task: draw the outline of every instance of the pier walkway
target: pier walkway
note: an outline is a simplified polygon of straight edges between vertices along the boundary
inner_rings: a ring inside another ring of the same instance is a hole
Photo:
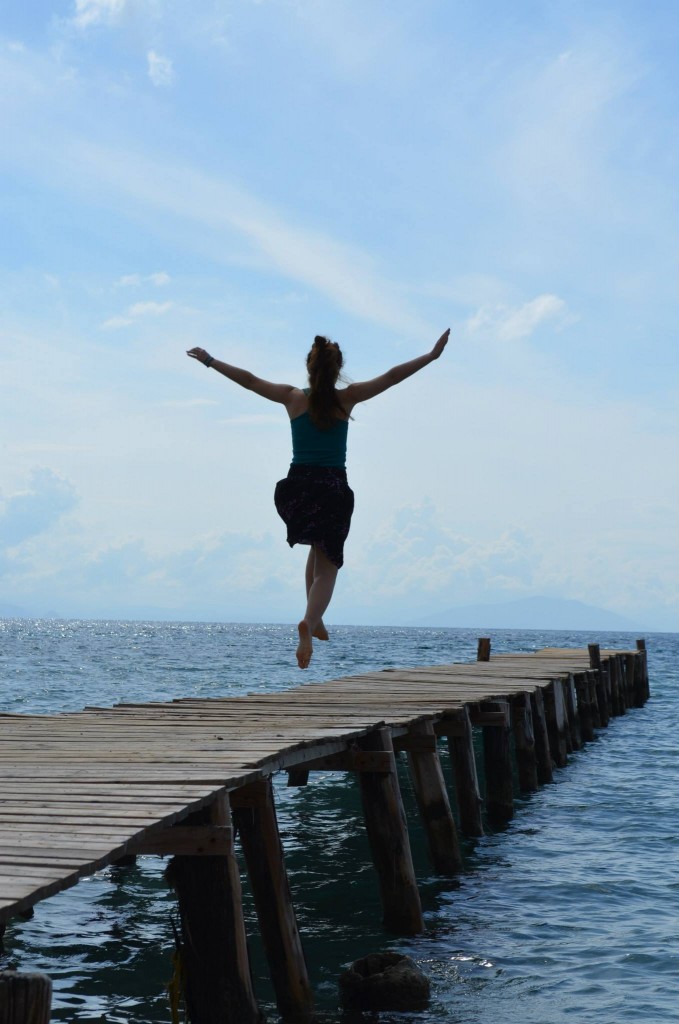
[[[434,868],[449,875],[462,868],[457,833],[482,835],[485,822],[499,827],[511,818],[514,790],[533,790],[614,715],[644,703],[649,691],[644,642],[634,651],[547,649],[528,654],[504,654],[471,663],[384,670],[273,693],[97,708],[59,715],[0,714],[0,935],[8,919],[106,865],[137,854],[174,855],[170,881],[177,890],[185,936],[205,932],[205,943],[192,940],[185,967],[194,989],[191,1020],[198,1024],[214,1020],[255,1021],[260,1018],[249,980],[233,834],[238,834],[249,872],[281,1013],[303,1019],[311,1013],[311,997],[289,892],[273,803],[272,773],[288,771],[290,785],[306,785],[311,771],[356,771],[387,929],[410,934],[422,929],[422,919],[395,767],[395,756],[405,750]],[[455,799],[449,801],[439,763],[440,738],[445,739],[453,765]],[[227,988],[215,982],[214,935],[221,935],[229,950],[215,955],[229,961]],[[473,738],[473,729],[482,729],[485,793],[479,793]],[[480,641],[479,658],[488,658],[489,646]]]

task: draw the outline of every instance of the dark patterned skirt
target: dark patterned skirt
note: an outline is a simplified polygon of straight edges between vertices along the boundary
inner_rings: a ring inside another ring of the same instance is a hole
[[[354,494],[347,482],[346,469],[309,465],[292,465],[287,477],[277,483],[274,495],[276,508],[287,527],[287,540],[290,546],[297,544],[317,545],[334,565],[341,569],[343,562],[343,546],[349,531],[354,504]]]

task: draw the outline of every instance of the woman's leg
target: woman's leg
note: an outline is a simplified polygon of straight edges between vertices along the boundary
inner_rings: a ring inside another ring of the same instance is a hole
[[[327,557],[320,548],[314,546],[314,560],[313,579],[308,593],[306,614],[298,625],[299,641],[297,652],[297,658],[300,669],[308,667],[313,651],[312,638],[331,600],[337,576],[338,569]]]
[[[305,570],[306,595],[308,600],[311,588],[313,584],[315,571],[315,548],[311,544]],[[329,636],[327,630],[321,618],[316,628],[312,633],[313,637],[322,641],[329,641]]]

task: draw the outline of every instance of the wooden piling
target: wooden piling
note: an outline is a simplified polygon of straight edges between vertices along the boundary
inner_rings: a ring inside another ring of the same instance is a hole
[[[234,826],[240,838],[253,894],[262,938],[279,1011],[284,1021],[307,1021],[313,1017],[313,998],[290,890],[278,825],[271,779],[264,779],[232,792],[231,798]]]
[[[429,720],[412,724],[408,734],[406,749],[414,791],[426,838],[430,858],[435,871],[440,874],[453,875],[461,871],[462,861],[455,822],[451,810],[437,748],[433,723]]]
[[[598,699],[599,673],[589,668],[585,673],[587,681],[590,703],[592,710],[592,715],[593,727],[596,729],[601,728],[602,718]]]
[[[50,1024],[52,984],[48,977],[37,973],[19,973],[12,971],[0,972],[0,1024]]]
[[[382,771],[360,771],[358,775],[367,832],[373,860],[378,876],[383,913],[383,924],[386,929],[399,934],[412,935],[424,930],[420,898],[414,871],[405,815],[398,782],[391,733],[388,728],[379,728],[359,739],[357,745],[361,750],[391,754],[390,767]]]
[[[567,714],[571,750],[579,750],[582,746],[582,742],[580,724],[577,706],[577,699],[575,683],[573,674],[563,681],[563,688]]]
[[[487,662],[490,660],[491,646],[491,639],[487,637],[478,638],[477,653],[477,661],[482,662]]]
[[[553,782],[553,769],[545,711],[543,693],[542,689],[536,689],[530,695],[535,747],[538,782],[542,784]]]
[[[637,640],[637,653],[635,656],[633,691],[634,689],[634,707],[642,707],[646,699],[644,674],[645,670],[644,662],[646,657],[644,648],[640,648],[639,644],[645,642]]]
[[[168,867],[168,880],[177,893],[181,921],[183,963],[186,982],[185,998],[191,1024],[258,1024],[262,1019],[253,991],[242,908],[240,874],[231,836],[229,853],[224,856],[175,856]],[[190,823],[204,823],[207,817],[214,825],[231,825],[228,797],[224,793],[216,799],[208,813],[198,812],[190,818]]]
[[[613,716],[619,716],[625,713],[625,708],[620,667],[620,662],[617,656],[612,656],[607,659],[611,690],[611,708]]]
[[[590,691],[590,687],[586,672],[575,673],[573,678],[577,699],[577,713],[581,742],[588,742],[594,740],[594,730],[593,707]]]
[[[515,695],[510,699],[511,709],[511,717],[520,791],[525,792],[535,792],[538,788],[538,780],[534,730],[531,706],[530,692]]]
[[[589,644],[588,648],[590,660],[590,667],[596,674],[596,687],[599,727],[607,727],[610,716],[610,700],[608,688],[608,682],[604,668],[601,660],[599,644]]]
[[[562,686],[559,681],[549,683],[544,689],[543,694],[550,752],[552,760],[557,767],[566,766],[568,749],[567,736],[567,725],[565,705]]]
[[[640,657],[641,664],[639,694],[641,698],[641,704],[645,703],[650,695],[646,641],[643,637],[636,640],[636,647]]]
[[[483,801],[480,794],[473,741],[473,732],[468,708],[464,708],[454,714],[448,716],[444,728],[453,770],[460,829],[465,836],[478,837],[483,835],[482,810]]]
[[[495,724],[482,726],[486,791],[486,813],[490,824],[495,828],[504,827],[513,816],[513,784],[510,737],[511,733],[510,707],[506,701],[488,701],[481,705],[482,713],[487,712],[498,715],[502,719]]]

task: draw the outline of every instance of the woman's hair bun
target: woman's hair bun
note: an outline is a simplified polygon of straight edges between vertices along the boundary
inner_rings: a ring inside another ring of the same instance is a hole
[[[328,339],[324,336],[316,335],[314,339],[314,347],[324,347],[328,345]]]

